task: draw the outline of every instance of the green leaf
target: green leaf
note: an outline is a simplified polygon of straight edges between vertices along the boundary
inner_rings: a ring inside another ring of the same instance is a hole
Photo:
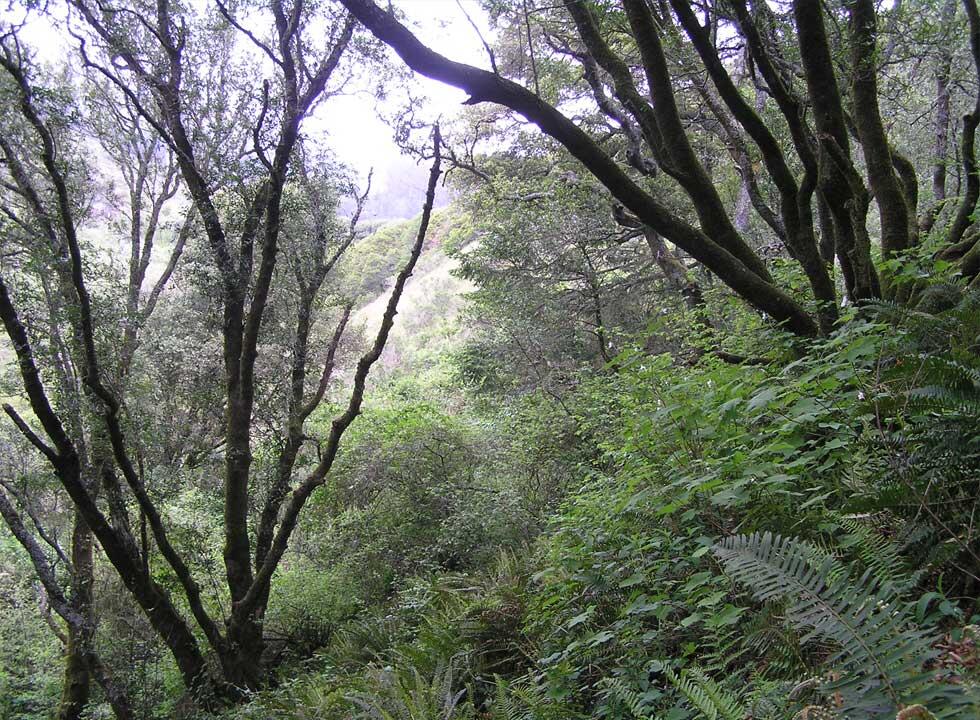
[[[750,399],[747,404],[747,409],[753,411],[768,406],[777,396],[776,390],[769,388],[765,388]]]

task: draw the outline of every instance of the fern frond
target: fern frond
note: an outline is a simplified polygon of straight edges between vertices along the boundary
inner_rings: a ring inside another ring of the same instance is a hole
[[[375,720],[458,720],[471,717],[471,706],[463,701],[467,688],[456,690],[452,662],[444,665],[440,663],[432,677],[426,677],[414,666],[399,666],[373,669],[368,673],[373,692],[352,694],[346,698],[362,710],[359,717]]]
[[[840,547],[853,553],[881,586],[887,584],[903,591],[912,587],[918,582],[924,569],[914,572],[908,567],[899,544],[886,537],[875,527],[868,523],[870,516],[845,515],[837,517],[837,522],[846,531],[838,540]]]
[[[493,705],[491,707],[492,720],[533,720],[533,716],[530,711],[520,707],[511,694],[509,684],[499,676],[495,676],[495,688]]]
[[[791,599],[786,618],[799,630],[805,633],[802,643],[817,639],[833,642],[839,650],[827,663],[840,676],[825,687],[841,695],[841,714],[853,713],[857,717],[883,717],[905,705],[919,703],[932,708],[934,703],[942,704],[936,717],[956,717],[957,708],[967,701],[960,688],[939,683],[934,673],[922,669],[923,664],[936,654],[931,646],[935,639],[911,623],[906,609],[891,586],[877,584],[870,573],[851,583],[830,581],[834,560],[828,559],[817,569],[812,564],[812,547],[797,540],[767,533],[727,538],[712,548],[730,575],[748,587],[759,600]]]
[[[650,717],[646,709],[645,704],[639,693],[632,688],[628,687],[622,679],[618,678],[607,678],[603,681],[603,685],[608,689],[609,695],[625,705],[632,717],[638,720],[645,720]]]
[[[919,412],[952,413],[974,417],[980,415],[980,369],[945,355],[927,354],[920,356],[913,379],[916,385],[907,392],[908,407]]]
[[[726,653],[723,657],[727,664],[723,670],[748,667],[765,679],[793,680],[808,669],[799,645],[799,638],[785,625],[783,603],[768,603],[758,611],[748,616],[737,628],[731,648],[722,647],[718,649]],[[749,652],[754,658],[740,659]]]
[[[499,676],[494,676],[495,691],[493,701],[489,708],[488,720],[587,720],[588,716],[583,715],[560,703],[556,703],[542,692],[541,688],[529,682],[527,678],[513,682],[508,682]]]
[[[744,720],[747,714],[737,697],[717,684],[696,667],[683,670],[679,676],[671,669],[665,666],[664,673],[670,682],[706,720]]]

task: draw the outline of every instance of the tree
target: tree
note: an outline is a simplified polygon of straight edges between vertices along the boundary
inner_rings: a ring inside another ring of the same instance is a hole
[[[460,274],[479,287],[470,297],[470,316],[481,329],[473,339],[467,357],[475,361],[481,347],[491,354],[487,361],[525,379],[519,387],[552,387],[557,393],[579,367],[608,364],[618,353],[627,337],[647,329],[649,306],[670,307],[670,300],[659,303],[653,288],[661,276],[668,291],[659,295],[681,295],[688,287],[696,288],[683,262],[659,244],[654,233],[633,224],[622,214],[618,223],[600,189],[587,178],[579,178],[557,153],[532,145],[521,148],[527,155],[541,155],[540,161],[496,157],[481,163],[482,178],[462,190],[458,205],[466,211],[476,240],[452,251],[460,264]],[[493,371],[481,379],[478,364],[463,372],[472,373],[472,382],[492,384]]]
[[[180,182],[174,157],[124,98],[113,97],[110,87],[94,86],[87,118],[83,120],[64,92],[54,89],[45,104],[50,115],[63,111],[67,124],[48,124],[52,141],[73,156],[70,131],[88,133],[91,126],[98,128],[93,138],[121,172],[126,197],[117,199],[110,191],[107,202],[121,201],[121,211],[112,230],[126,236],[129,252],[117,322],[124,328],[112,371],[113,383],[122,397],[141,328],[148,321],[180,258],[191,226],[189,217],[176,228],[167,228],[161,214],[178,192]],[[64,690],[59,718],[79,718],[89,698],[91,676],[96,679],[121,716],[129,713],[126,697],[94,648],[92,615],[94,570],[93,538],[82,516],[76,512],[70,528],[70,548],[62,548],[53,529],[45,521],[37,494],[16,488],[11,478],[0,492],[0,511],[16,538],[26,547],[52,608],[68,627],[62,638],[66,655]],[[0,131],[0,146],[9,175],[3,211],[7,220],[3,240],[11,255],[7,270],[30,273],[27,267],[44,268],[56,262],[56,228],[45,202],[45,172],[26,148],[31,146],[30,116],[17,123],[11,119]],[[36,275],[42,293],[32,319],[47,329],[45,359],[54,369],[54,396],[70,418],[67,427],[80,453],[87,486],[97,495],[102,468],[110,451],[105,434],[92,427],[89,399],[76,379],[80,375],[78,336],[61,330],[72,304],[66,276]],[[149,288],[146,276],[156,243],[165,229],[176,236],[164,268]],[[80,188],[92,171],[84,166],[66,171],[78,219],[91,215],[84,206],[102,198],[80,196]],[[11,90],[13,104],[23,92],[20,47],[11,42],[0,61],[13,83]],[[70,570],[63,585],[36,541],[41,539]],[[37,530],[37,539],[26,532],[22,512]],[[17,425],[24,424],[11,404],[4,408]]]
[[[563,4],[565,23],[574,28],[565,53],[578,59],[602,110],[621,127],[629,142],[626,168],[552,103],[501,74],[451,61],[421,43],[391,15],[368,0],[341,0],[358,19],[415,71],[470,92],[469,103],[493,102],[518,112],[560,143],[621,203],[645,224],[703,264],[746,301],[796,334],[805,336],[829,331],[835,321],[837,300],[830,264],[835,256],[842,270],[845,294],[854,301],[895,294],[890,280],[883,288],[873,261],[868,208],[873,193],[880,213],[882,254],[894,258],[917,243],[913,219],[919,207],[914,167],[892,144],[882,123],[876,80],[878,68],[876,12],[868,2],[848,4],[849,35],[830,38],[821,4],[807,0],[794,1],[792,20],[778,18],[766,4],[740,1],[703,8],[680,0],[667,5],[625,0],[620,4],[571,0]],[[717,96],[717,104],[737,127],[737,136],[757,154],[776,191],[782,243],[807,276],[815,313],[790,296],[773,278],[759,254],[739,231],[698,155],[678,97],[684,85],[677,62],[672,65],[667,45],[678,43],[695,53]],[[745,45],[753,72],[751,92],[772,98],[790,141],[780,141],[775,124],[756,109],[732,77],[722,52],[724,38],[734,34]],[[658,167],[687,196],[682,207],[671,207],[642,179]],[[844,64],[844,83],[838,80],[840,60],[832,51],[837,42],[851,47],[851,61]],[[786,51],[799,54],[805,87],[800,86]],[[866,167],[853,157],[852,139],[860,146]],[[815,208],[820,219],[820,238],[814,220]]]
[[[301,2],[268,6],[274,24],[268,39],[246,28],[245,20],[220,3],[216,15],[201,18],[167,3],[118,10],[80,0],[71,7],[86,29],[75,33],[86,69],[128,102],[127,109],[173,157],[208,248],[205,282],[214,281],[221,310],[222,379],[219,393],[225,409],[220,428],[209,428],[222,447],[225,597],[205,594],[184,551],[175,545],[166,515],[146,479],[182,459],[143,453],[137,413],[128,406],[117,369],[130,367],[140,344],[137,330],[123,330],[121,361],[112,363],[102,337],[113,332],[104,325],[80,229],[85,222],[70,166],[78,156],[53,129],[58,119],[44,104],[33,70],[14,29],[5,34],[2,64],[17,100],[19,119],[26,129],[22,147],[37,175],[21,192],[30,215],[28,244],[48,244],[64,301],[61,322],[72,334],[72,357],[93,416],[92,433],[105,441],[98,482],[91,482],[79,437],[72,432],[71,418],[49,388],[53,368],[38,349],[38,334],[22,317],[26,276],[0,277],[0,317],[17,356],[22,386],[36,422],[9,411],[20,431],[46,461],[126,589],[172,655],[187,688],[201,700],[213,694],[230,699],[265,682],[263,619],[273,578],[309,496],[326,481],[344,433],[359,413],[368,374],[387,342],[401,294],[422,249],[439,173],[439,130],[434,131],[434,158],[421,225],[409,258],[398,274],[377,335],[357,364],[346,408],[332,423],[309,470],[299,470],[313,459],[300,453],[311,441],[303,424],[324,400],[351,308],[343,308],[322,357],[315,357],[310,348],[324,281],[354,239],[358,212],[340,233],[302,150],[301,124],[314,105],[335,90],[354,29],[353,17],[328,7],[319,18]],[[277,453],[276,470],[253,527],[249,521],[257,480],[253,472],[253,442],[262,437],[256,397],[269,313],[278,306],[284,282],[290,285],[293,316],[287,363],[289,399],[280,407],[284,440]],[[256,46],[271,74],[258,89],[231,83],[237,37]],[[294,185],[307,200],[310,220],[305,227],[284,214]],[[293,230],[310,233],[308,243],[287,248],[288,271],[281,262],[284,240]],[[141,281],[150,249],[141,247],[129,272]],[[135,313],[125,328],[139,327],[139,285],[126,296]],[[151,566],[162,561],[179,595],[175,598]],[[14,533],[33,557],[37,546],[32,534]],[[328,41],[318,49],[308,38],[325,27]],[[146,532],[138,537],[131,515],[135,510]],[[144,461],[152,456],[163,467],[145,468]],[[231,604],[223,619],[217,615],[226,600]],[[96,662],[87,656],[86,668],[94,673]],[[310,377],[314,361],[322,368]],[[34,565],[44,571],[43,556]]]
[[[978,165],[975,146],[977,129],[980,125],[980,86],[978,89],[975,105],[962,119],[961,150],[965,188],[948,233],[948,245],[942,253],[943,257],[960,261],[975,287],[980,276],[980,236],[975,232],[967,234],[968,229],[975,228],[977,203],[980,198],[980,169]],[[980,11],[975,0],[963,0],[969,25],[970,47],[978,84],[980,84]]]

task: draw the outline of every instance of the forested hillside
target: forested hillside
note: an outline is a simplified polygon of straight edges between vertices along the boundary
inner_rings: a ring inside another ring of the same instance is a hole
[[[786,0],[630,0],[496,1],[376,4],[370,0],[207,2],[73,0],[9,5],[0,23],[0,519],[0,720],[194,718],[200,720],[560,720],[963,720],[980,716],[980,180],[975,139],[980,120],[980,15],[976,0]],[[367,96],[404,154],[377,172],[339,162],[328,144],[335,100]],[[466,102],[451,111],[426,100],[420,75],[465,91]],[[465,44],[482,60],[478,67],[452,59]]]

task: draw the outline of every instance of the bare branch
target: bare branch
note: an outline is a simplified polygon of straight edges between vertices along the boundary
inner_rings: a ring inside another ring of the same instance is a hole
[[[492,70],[494,74],[499,74],[493,50],[483,36],[478,27],[471,17],[467,12],[462,4],[461,0],[456,0],[456,4],[464,16],[476,33],[488,56]]]
[[[235,604],[233,611],[237,616],[247,615],[267,593],[269,583],[285,551],[302,509],[313,491],[324,483],[336,457],[342,436],[359,414],[368,375],[375,362],[380,358],[393,325],[401,295],[421,253],[434,203],[436,186],[441,172],[441,140],[438,124],[433,129],[434,159],[430,174],[419,230],[408,261],[397,277],[373,345],[359,361],[355,373],[353,386],[346,411],[334,420],[320,463],[292,494],[271,547],[245,596]]]
[[[28,503],[24,492],[19,491],[9,482],[4,480],[0,480],[0,486],[16,499],[20,506],[27,515],[39,536],[56,554],[65,567],[72,571],[72,562],[61,546],[57,541],[44,527],[36,512],[33,511]]]
[[[274,63],[282,68],[283,62],[281,58],[277,56],[267,44],[263,42],[253,33],[240,24],[229,11],[223,0],[216,0],[216,4],[218,8],[219,12],[226,21],[244,35]]]
[[[330,381],[334,367],[335,356],[353,308],[352,304],[348,304],[344,308],[339,322],[329,345],[324,365],[316,391],[306,404],[299,409],[298,416],[302,419],[306,419],[320,404]]]

